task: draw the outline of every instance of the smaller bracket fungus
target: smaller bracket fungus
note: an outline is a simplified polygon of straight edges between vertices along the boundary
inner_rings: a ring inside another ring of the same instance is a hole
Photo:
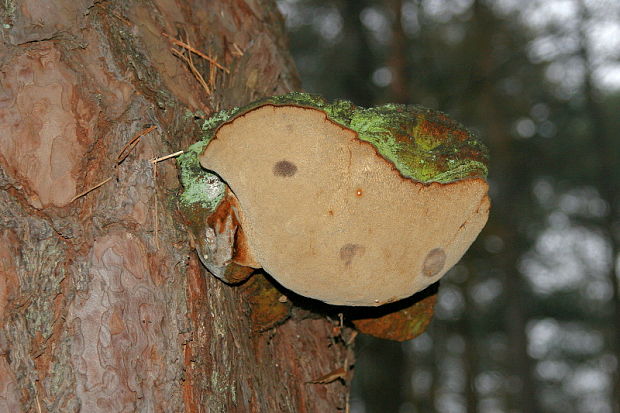
[[[376,306],[408,297],[437,281],[459,260],[486,223],[490,204],[487,194],[485,148],[463,127],[442,114],[419,107],[390,104],[370,109],[359,108],[346,101],[329,102],[300,92],[277,97],[272,97],[235,111],[212,128],[208,137],[198,145],[196,155],[201,165],[221,178],[231,190],[223,198],[229,199],[230,212],[240,227],[235,234],[242,234],[243,254],[228,252],[229,261],[252,267],[261,267],[285,287],[299,294],[336,305]],[[245,257],[235,261],[234,255]]]

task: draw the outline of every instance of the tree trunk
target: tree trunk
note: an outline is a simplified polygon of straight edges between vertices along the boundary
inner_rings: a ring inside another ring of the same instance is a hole
[[[343,31],[344,41],[347,47],[341,50],[335,50],[332,58],[344,61],[348,61],[350,66],[354,70],[347,70],[342,77],[343,88],[348,92],[347,98],[359,105],[367,107],[376,103],[370,98],[374,95],[371,81],[373,70],[373,66],[368,63],[373,54],[368,35],[361,21],[361,14],[364,9],[373,4],[367,0],[352,1],[337,2],[340,6],[340,12],[343,17]]]
[[[149,160],[183,149],[197,139],[200,130],[193,114],[241,105],[262,96],[287,92],[299,85],[285,42],[283,25],[273,0],[167,1],[21,0],[0,5],[3,26],[0,64],[0,412],[140,411],[191,412],[328,412],[346,409],[347,385],[341,382],[318,384],[308,383],[339,368],[353,357],[329,321],[298,310],[284,325],[261,332],[249,303],[254,290],[247,286],[229,287],[208,274],[192,251],[175,205],[179,187],[174,159],[153,163]],[[171,52],[172,43],[163,33],[189,44],[218,61],[222,68],[194,53],[189,65]],[[125,148],[127,143],[150,126],[157,127]],[[203,88],[189,66],[204,77]],[[107,179],[111,180],[84,195],[79,195]]]
[[[518,226],[519,208],[518,196],[528,191],[527,184],[532,181],[523,178],[521,161],[514,156],[515,150],[505,125],[509,124],[502,109],[503,101],[497,94],[497,85],[493,83],[492,73],[497,64],[493,46],[494,21],[488,5],[483,0],[473,0],[473,39],[478,46],[478,53],[475,60],[477,64],[473,72],[477,76],[473,81],[478,82],[478,111],[483,114],[481,124],[489,141],[490,151],[493,155],[491,169],[497,178],[496,185],[497,196],[503,198],[503,202],[499,202],[494,205],[494,213],[487,224],[487,230],[492,228],[509,247],[496,255],[496,268],[507,269],[503,275],[503,286],[505,311],[504,315],[506,335],[509,346],[510,357],[507,366],[511,378],[517,379],[517,384],[509,396],[509,410],[531,413],[537,413],[541,411],[534,373],[535,363],[527,352],[528,343],[527,330],[529,301],[526,282],[518,270],[519,256],[523,242]]]
[[[476,387],[476,379],[479,373],[479,356],[480,348],[476,339],[481,335],[477,327],[477,321],[475,317],[476,310],[472,292],[472,277],[468,277],[463,286],[462,291],[465,301],[465,309],[469,312],[468,316],[462,318],[458,322],[465,345],[463,357],[464,367],[465,385],[464,389],[466,410],[467,413],[474,413],[478,412],[479,399]]]
[[[402,23],[402,17],[403,0],[389,0],[388,6],[389,6],[393,15],[393,19],[391,29],[391,40],[388,64],[392,73],[392,79],[389,90],[390,101],[406,104],[410,103],[409,86],[407,70],[408,63],[407,60],[407,38]]]
[[[594,83],[594,64],[588,39],[587,32],[591,17],[587,6],[583,0],[579,0],[575,3],[579,11],[579,56],[584,64],[583,94],[584,102],[584,111],[587,118],[592,146],[597,150],[598,164],[598,173],[597,186],[602,199],[607,203],[609,210],[602,221],[601,229],[608,241],[611,255],[611,261],[607,276],[612,287],[612,311],[610,323],[612,327],[608,336],[609,347],[617,360],[620,360],[620,277],[616,264],[620,254],[620,235],[614,229],[617,219],[620,215],[620,204],[618,200],[618,188],[615,179],[619,158],[615,147],[614,136],[607,125],[607,116],[603,107],[600,102],[600,97]],[[611,405],[612,411],[620,411],[620,371],[616,368],[611,377]]]

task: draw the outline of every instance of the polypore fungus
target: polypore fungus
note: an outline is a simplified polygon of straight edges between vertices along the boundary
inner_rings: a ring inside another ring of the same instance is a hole
[[[414,106],[388,105],[367,109],[357,107],[346,101],[329,102],[306,94],[294,93],[257,102],[223,120],[195,150],[201,165],[219,176],[231,190],[225,197],[232,206],[227,215],[241,227],[229,233],[243,240],[243,253],[227,252],[230,262],[262,268],[285,287],[299,294],[337,305],[376,306],[410,296],[438,280],[459,260],[486,223],[490,204],[487,194],[485,149],[467,130],[441,113]]]

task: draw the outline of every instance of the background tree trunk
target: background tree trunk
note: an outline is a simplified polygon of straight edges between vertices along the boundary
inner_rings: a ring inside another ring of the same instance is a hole
[[[538,391],[535,385],[534,370],[535,364],[528,352],[527,321],[531,318],[529,312],[530,305],[526,281],[519,271],[519,246],[526,245],[518,229],[519,206],[518,195],[528,191],[527,185],[530,180],[524,179],[522,160],[514,156],[515,147],[506,126],[509,122],[502,108],[502,100],[497,93],[494,72],[500,66],[500,62],[493,50],[493,35],[496,23],[489,7],[482,0],[475,0],[473,4],[473,27],[471,35],[478,46],[477,56],[474,60],[477,64],[472,73],[477,90],[472,90],[479,103],[478,111],[484,114],[482,127],[489,143],[493,158],[491,167],[499,178],[496,184],[498,191],[503,194],[507,201],[494,206],[494,213],[488,223],[489,228],[493,228],[510,247],[496,255],[496,267],[506,269],[502,279],[505,304],[504,321],[510,349],[510,356],[507,360],[507,371],[516,384],[509,395],[509,408],[522,412],[535,413],[541,412]]]
[[[211,277],[198,262],[176,210],[175,198],[179,189],[174,159],[157,163],[157,173],[150,159],[183,149],[196,140],[200,131],[192,113],[241,105],[262,96],[283,93],[298,87],[297,75],[287,51],[282,21],[272,0],[156,1],[23,0],[3,3],[0,69],[0,412],[138,411],[195,412],[328,412],[346,409],[347,386],[338,381],[327,384],[308,383],[352,361],[352,355],[328,320],[298,309],[284,325],[258,332],[248,302],[252,292],[248,286],[232,288]],[[184,62],[171,54],[171,44],[162,32],[186,42],[217,60],[229,74],[195,55],[193,61],[211,89],[209,94],[194,78]],[[157,128],[142,137],[121,163],[117,159],[125,144],[151,124]],[[74,197],[110,177],[110,181],[78,199]]]

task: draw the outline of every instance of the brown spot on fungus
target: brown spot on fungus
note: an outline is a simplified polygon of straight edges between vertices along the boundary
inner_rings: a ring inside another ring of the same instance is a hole
[[[428,277],[433,277],[436,275],[444,268],[446,259],[446,254],[443,249],[439,248],[433,248],[427,255],[424,261],[422,269],[422,274]]]
[[[361,245],[357,244],[347,243],[340,248],[339,253],[339,257],[341,261],[344,261],[345,266],[349,267],[354,257],[359,254],[360,255],[365,252],[365,248]]]
[[[273,174],[276,176],[286,177],[290,177],[295,175],[297,171],[297,166],[293,163],[286,160],[282,160],[275,163],[273,167]]]
[[[483,178],[466,178],[448,183],[422,183],[405,177],[370,144],[359,139],[356,132],[329,120],[323,111],[307,107],[266,104],[250,110],[221,126],[200,156],[201,165],[222,177],[239,201],[239,219],[251,257],[280,284],[296,293],[335,305],[378,306],[392,300],[408,297],[432,284],[460,259],[486,222],[489,208],[488,185]],[[304,173],[303,179],[281,179],[294,175],[298,170]],[[351,189],[363,196],[365,202],[358,202]],[[429,253],[438,244],[444,249]],[[386,250],[392,254],[388,259],[383,255]],[[292,132],[287,128],[290,124],[296,125]],[[410,268],[419,269],[413,275]]]

